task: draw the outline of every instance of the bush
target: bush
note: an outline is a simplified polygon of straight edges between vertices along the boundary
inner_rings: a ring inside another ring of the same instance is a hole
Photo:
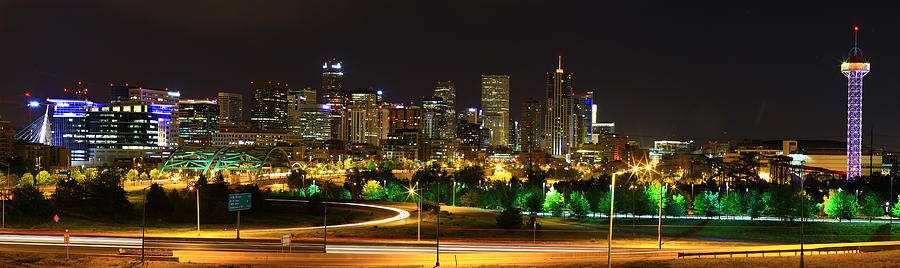
[[[496,217],[497,227],[503,229],[520,229],[522,225],[522,218],[521,211],[516,208],[508,208],[502,212]]]

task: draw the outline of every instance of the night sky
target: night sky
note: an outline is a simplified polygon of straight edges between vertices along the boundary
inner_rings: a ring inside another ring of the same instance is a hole
[[[87,82],[93,101],[106,102],[110,82],[180,90],[186,98],[214,98],[218,90],[247,93],[249,81],[285,81],[293,87],[320,87],[321,63],[334,56],[343,60],[346,88],[373,87],[384,89],[388,100],[410,102],[431,94],[435,81],[452,80],[456,83],[460,109],[480,104],[480,74],[507,74],[511,76],[511,111],[517,119],[523,99],[542,96],[546,72],[555,70],[557,56],[562,54],[564,70],[575,73],[575,90],[597,92],[601,120],[616,121],[617,131],[645,142],[655,139],[819,139],[844,140],[846,128],[846,80],[838,69],[852,42],[851,26],[861,25],[860,44],[873,69],[864,81],[864,143],[869,144],[869,127],[876,126],[875,144],[900,150],[896,84],[900,67],[900,25],[894,8],[856,4],[861,8],[766,5],[749,6],[688,6],[681,4],[630,6],[552,4],[558,1],[444,1],[398,2],[378,1],[243,1],[232,4],[227,1],[177,1],[166,4],[158,1],[58,2],[28,1],[1,1],[0,10],[0,89],[4,94],[0,116],[20,126],[24,121],[21,95],[27,90],[39,98],[56,97],[78,80]]]

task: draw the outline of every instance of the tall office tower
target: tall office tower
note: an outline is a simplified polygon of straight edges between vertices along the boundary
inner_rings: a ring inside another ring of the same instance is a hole
[[[521,114],[522,117],[520,129],[521,127],[521,142],[522,151],[531,152],[538,150],[540,150],[540,138],[542,131],[541,125],[543,124],[542,117],[542,106],[540,102],[532,98],[530,98],[521,104]]]
[[[379,142],[377,129],[378,125],[378,120],[376,108],[376,102],[378,97],[377,91],[372,88],[362,88],[351,92],[347,108],[349,131],[349,143],[362,144],[378,145]]]
[[[514,120],[510,119],[508,124],[509,128],[509,134],[508,147],[515,151],[521,151],[521,145],[520,147],[521,141],[520,139],[521,135],[521,130],[519,122]]]
[[[224,92],[218,92],[218,99],[219,109],[220,113],[219,118],[221,122],[238,122],[243,120],[243,94]]]
[[[592,102],[592,92],[588,92],[584,94],[576,94],[574,105],[575,131],[574,140],[572,146],[577,147],[585,143],[589,143],[591,138],[592,124],[591,126]]]
[[[425,98],[422,100],[422,104],[424,112],[423,119],[423,134],[430,139],[453,139],[456,135],[451,135],[446,131],[448,127],[449,123],[452,119],[448,102],[439,97],[434,97],[432,98]]]
[[[456,91],[454,83],[451,81],[438,81],[434,90],[434,97],[443,99],[447,104],[449,108],[449,117],[446,126],[442,127],[441,132],[444,132],[440,135],[446,139],[454,139],[456,136],[457,121],[456,114]]]
[[[280,83],[274,83],[270,81],[263,83],[255,83],[251,81],[250,85],[251,97],[251,121],[255,126],[256,130],[267,132],[278,132],[285,131],[287,127],[289,105],[287,85]]]
[[[323,64],[322,81],[322,88],[321,86],[323,103],[331,105],[332,109],[338,108],[342,108],[346,105],[347,97],[344,88],[342,63],[335,58],[327,61]]]
[[[846,61],[841,64],[841,72],[848,78],[848,97],[847,150],[847,179],[853,179],[861,175],[862,117],[862,102],[863,78],[870,70],[870,64],[863,58],[861,49],[857,46],[858,26],[854,26],[854,45],[851,49]]]
[[[568,157],[572,149],[574,138],[574,112],[573,101],[574,93],[572,85],[573,73],[565,73],[561,66],[561,57],[560,55],[557,69],[551,73],[547,73],[546,94],[546,102],[543,127],[544,145],[545,151],[555,157]]]
[[[212,141],[212,134],[219,130],[220,122],[220,107],[218,102],[206,100],[183,100],[178,103],[178,111],[177,111],[179,135],[179,144],[184,145],[210,145]]]
[[[481,84],[482,93],[481,97],[482,107],[485,116],[484,125],[491,132],[490,146],[508,146],[508,134],[509,108],[509,98],[510,88],[508,75],[481,75]]]

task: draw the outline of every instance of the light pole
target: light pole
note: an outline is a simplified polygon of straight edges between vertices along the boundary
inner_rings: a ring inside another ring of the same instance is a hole
[[[440,212],[440,190],[439,181],[435,180],[436,204],[436,263],[435,267],[440,266],[439,259],[439,250],[440,246],[439,239]]]
[[[7,159],[7,163],[5,164],[7,168],[6,176],[6,193],[3,197],[2,210],[2,228],[5,229],[5,202],[9,197],[10,185],[10,163],[11,158]]]
[[[195,190],[196,194],[196,212],[197,218],[196,216],[197,222],[197,232],[199,237],[201,235],[200,224],[200,204],[199,187],[194,187],[192,186],[188,188],[191,190]]]
[[[609,224],[608,243],[608,249],[607,247],[608,255],[607,253],[608,261],[608,267],[612,268],[611,261],[611,253],[612,247],[611,245],[613,229],[614,209],[614,193],[616,176],[622,172],[617,172],[612,174],[612,180],[610,198]]]

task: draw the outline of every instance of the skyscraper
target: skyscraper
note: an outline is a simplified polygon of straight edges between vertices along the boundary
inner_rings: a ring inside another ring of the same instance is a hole
[[[450,109],[448,103],[440,97],[435,97],[433,98],[423,98],[422,103],[424,112],[423,121],[423,132],[426,138],[431,139],[453,139],[455,135],[450,136],[447,130],[450,121],[453,121],[450,113],[449,112]]]
[[[218,99],[220,115],[219,116],[220,120],[226,122],[238,122],[243,120],[243,94],[224,92],[218,92]]]
[[[369,88],[362,88],[351,92],[347,108],[349,131],[349,143],[378,145],[378,134],[377,132],[378,120],[376,108],[377,94],[376,90]]]
[[[521,104],[521,111],[520,134],[521,132],[520,144],[523,151],[531,152],[535,150],[540,150],[541,125],[544,123],[541,119],[542,112],[541,103],[532,98],[530,98]]]
[[[482,75],[481,80],[481,87],[482,91],[481,100],[485,119],[484,126],[490,130],[490,145],[508,147],[508,132],[509,110],[509,98],[510,88],[508,75]]]
[[[862,120],[862,105],[863,77],[870,71],[870,64],[863,58],[861,50],[855,41],[846,61],[841,64],[841,72],[848,78],[848,94],[847,139],[847,178],[852,179],[861,175]],[[856,41],[857,32],[859,28],[854,26],[854,36]]]
[[[212,143],[212,133],[219,130],[220,112],[219,102],[206,100],[183,100],[178,103],[178,113],[179,144],[184,145],[208,145]]]
[[[592,129],[591,120],[593,101],[593,92],[587,92],[583,94],[578,94],[575,96],[574,107],[575,129],[574,140],[571,147],[576,147],[582,144],[590,142]]]
[[[448,139],[454,139],[456,136],[457,123],[456,112],[456,91],[454,83],[451,81],[439,81],[435,87],[434,92],[434,97],[443,99],[446,103],[449,109],[449,117],[446,125],[441,127],[442,137]]]
[[[546,112],[544,116],[544,137],[545,151],[555,157],[566,157],[571,151],[573,144],[575,134],[574,113],[574,109],[573,105],[574,93],[572,85],[573,73],[565,73],[561,66],[561,57],[560,55],[557,69],[551,73],[547,73],[546,94]]]
[[[287,96],[289,91],[286,84],[269,82],[263,83],[255,83],[251,81],[250,85],[251,97],[251,120],[257,129],[263,131],[285,131],[287,128],[289,101]]]
[[[322,67],[322,91],[323,103],[330,104],[333,108],[337,107],[342,108],[346,105],[346,93],[344,89],[342,63],[335,58],[334,58],[325,62]]]

